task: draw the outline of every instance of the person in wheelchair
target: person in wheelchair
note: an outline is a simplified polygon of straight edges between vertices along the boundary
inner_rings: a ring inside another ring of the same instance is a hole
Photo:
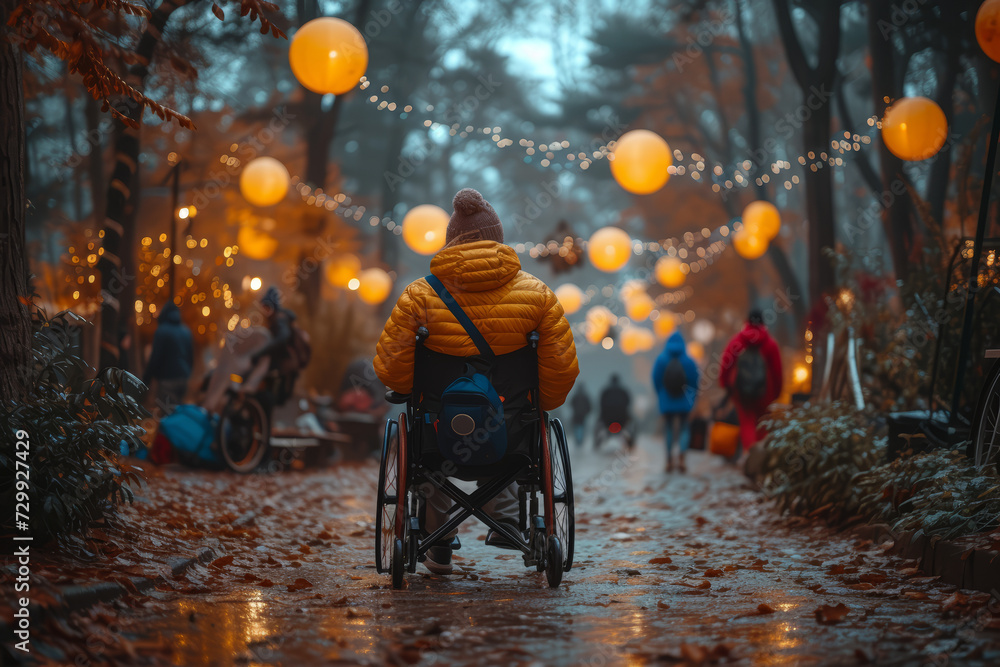
[[[634,443],[634,436],[631,432],[631,421],[630,410],[631,398],[629,393],[622,384],[617,374],[612,374],[608,383],[602,391],[600,398],[600,413],[594,440],[595,449],[599,448],[608,436],[621,433],[625,441],[626,446],[631,449]]]
[[[291,396],[300,370],[298,361],[293,352],[293,339],[295,314],[280,305],[281,296],[276,287],[270,286],[259,302],[265,319],[264,323],[271,334],[271,340],[251,355],[251,362],[255,364],[264,357],[269,358],[269,369],[263,397],[268,413],[275,407],[283,405]]]
[[[491,205],[475,189],[465,188],[455,195],[444,248],[431,260],[431,276],[413,281],[398,299],[377,345],[374,367],[379,378],[392,392],[409,395],[414,391],[414,371],[418,332],[424,332],[427,350],[452,357],[476,359],[480,367],[471,370],[484,371],[500,388],[520,383],[519,391],[501,397],[510,449],[515,447],[514,441],[531,437],[532,428],[519,427],[515,416],[523,399],[547,412],[563,404],[579,372],[573,336],[563,310],[552,290],[536,277],[523,271],[516,252],[504,242],[503,225]],[[487,514],[510,529],[512,535],[520,533],[518,485],[515,481],[482,507]],[[507,360],[494,372],[482,366],[481,359],[502,358],[528,347],[531,332],[537,333],[537,354],[530,357],[535,368],[523,370],[523,378],[501,383],[499,376],[522,372]],[[454,503],[446,494],[432,489],[426,498],[424,531],[429,535],[448,520]],[[424,565],[435,574],[449,574],[456,528],[428,548]],[[491,527],[486,544],[502,548],[519,548]],[[434,439],[443,427],[461,429],[454,420],[442,427],[443,415],[429,432]],[[436,379],[442,386],[457,378]],[[539,396],[528,396],[537,384]],[[429,375],[441,373],[444,362]],[[450,305],[443,300],[441,293],[454,302]]]

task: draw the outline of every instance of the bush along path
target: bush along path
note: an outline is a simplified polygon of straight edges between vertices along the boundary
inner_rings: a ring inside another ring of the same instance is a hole
[[[463,528],[453,576],[435,576],[420,567],[397,592],[373,567],[375,461],[256,477],[170,468],[155,475],[123,517],[124,529],[137,540],[133,548],[109,533],[121,559],[143,559],[154,543],[218,546],[219,558],[163,580],[155,589],[75,613],[37,635],[54,664],[367,664],[475,665],[490,664],[798,664],[917,663],[987,665],[1000,661],[1000,641],[986,594],[966,594],[921,574],[915,563],[885,553],[879,544],[846,536],[808,518],[782,516],[728,464],[692,452],[687,475],[663,475],[662,443],[644,438],[635,453],[573,451],[578,516],[576,562],[558,590],[548,589],[544,575],[524,568],[515,554],[483,545],[485,530],[476,523]]]
[[[825,521],[835,527],[856,527],[862,535],[892,546],[897,553],[918,561],[927,574],[945,575],[952,584],[987,591],[1000,588],[1000,477],[993,466],[977,471],[963,450],[938,449],[925,453],[907,454],[888,463],[886,430],[872,413],[861,412],[846,404],[836,403],[775,412],[764,424],[770,430],[753,470],[755,479],[781,512]]]

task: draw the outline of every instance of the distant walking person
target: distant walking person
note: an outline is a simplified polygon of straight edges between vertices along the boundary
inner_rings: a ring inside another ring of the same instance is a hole
[[[143,376],[143,381],[148,387],[153,379],[157,382],[156,400],[158,406],[167,411],[184,400],[187,390],[187,385],[193,369],[193,341],[191,331],[182,321],[179,308],[170,300],[163,306],[157,319],[158,323],[154,336],[151,352]]]
[[[570,406],[572,410],[572,420],[571,424],[574,439],[577,447],[582,446],[584,441],[585,426],[592,408],[592,402],[583,385],[579,382],[577,391],[573,395],[570,402]]]
[[[668,340],[654,365],[652,376],[653,385],[657,392],[660,411],[664,418],[666,449],[666,472],[672,472],[674,468],[673,452],[675,440],[678,446],[677,468],[681,473],[686,472],[685,460],[684,456],[690,445],[690,427],[689,418],[696,399],[700,374],[697,365],[687,352],[685,340],[680,332],[676,330]]]
[[[609,435],[621,433],[627,447],[631,449],[634,443],[634,435],[630,430],[630,413],[631,397],[628,391],[623,387],[617,374],[612,374],[608,384],[603,390],[600,397],[600,411],[599,422],[595,431],[594,446],[596,450]]]
[[[780,351],[776,342],[769,334],[759,310],[753,310],[749,315],[747,324],[728,344],[723,354],[721,362],[720,384],[728,391],[736,407],[740,425],[740,437],[744,453],[759,439],[758,420],[766,413],[768,406],[779,397],[782,387],[782,365]]]

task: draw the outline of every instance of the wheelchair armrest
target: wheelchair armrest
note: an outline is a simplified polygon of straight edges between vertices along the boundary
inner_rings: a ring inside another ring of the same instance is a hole
[[[408,402],[410,398],[410,394],[401,394],[396,392],[392,390],[387,390],[385,397],[386,401],[393,404],[404,404]]]

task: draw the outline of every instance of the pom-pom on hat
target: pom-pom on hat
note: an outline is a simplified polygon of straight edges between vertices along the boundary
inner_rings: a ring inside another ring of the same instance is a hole
[[[479,240],[491,240],[504,243],[503,226],[492,206],[487,202],[479,192],[471,188],[466,188],[459,191],[453,199],[453,205],[454,211],[450,219],[446,233],[446,243],[450,245],[453,241],[468,242]]]

